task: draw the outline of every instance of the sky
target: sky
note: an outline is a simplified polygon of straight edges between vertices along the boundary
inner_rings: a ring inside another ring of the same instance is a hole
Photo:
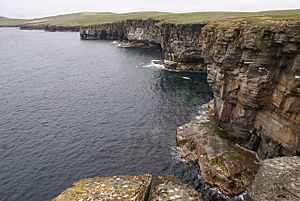
[[[56,15],[58,14],[62,14],[87,11],[96,12],[114,12],[119,13],[141,11],[165,11],[172,12],[215,11],[253,11],[287,9],[300,9],[300,0],[0,0],[0,16],[3,16],[13,18],[32,18]]]

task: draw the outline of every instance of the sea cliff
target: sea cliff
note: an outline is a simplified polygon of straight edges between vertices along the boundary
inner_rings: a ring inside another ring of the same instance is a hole
[[[27,24],[23,25],[20,25],[20,29],[23,30],[42,30],[50,32],[78,32],[80,30],[80,26],[75,26],[77,25],[72,26],[68,25],[69,26],[63,25],[50,25],[44,24],[36,25]]]
[[[214,118],[218,125],[242,145],[257,152],[261,158],[266,158],[285,155],[297,155],[300,151],[300,70],[300,21],[264,21],[254,22],[241,19],[217,22],[208,22],[189,24],[177,24],[167,23],[152,19],[144,20],[130,20],[93,26],[81,27],[80,32],[81,39],[104,39],[140,42],[150,46],[159,46],[164,54],[166,68],[174,71],[207,72],[208,76],[208,81],[214,92]]]

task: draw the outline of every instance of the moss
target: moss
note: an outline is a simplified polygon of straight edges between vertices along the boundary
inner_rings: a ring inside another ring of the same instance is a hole
[[[218,156],[210,160],[211,165],[217,169],[218,170],[226,174],[229,174],[224,162],[224,158],[222,156]]]
[[[229,135],[226,131],[219,129],[218,125],[217,124],[210,121],[211,122],[208,122],[204,123],[206,127],[210,130],[212,134],[221,138],[227,140],[234,142],[235,142],[235,138]]]

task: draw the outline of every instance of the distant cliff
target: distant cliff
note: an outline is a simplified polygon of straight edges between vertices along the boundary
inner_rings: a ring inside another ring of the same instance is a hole
[[[137,41],[142,42],[150,46],[155,45],[160,46],[163,51],[169,70],[188,71],[205,71],[204,61],[201,55],[202,55],[201,28],[206,25],[206,23],[200,24],[180,24],[164,23],[158,20],[152,19],[148,19],[146,20],[127,20],[119,22],[83,27],[80,30],[80,35],[82,39],[90,40],[97,39],[122,40]]]
[[[203,72],[207,70],[209,84],[213,87],[214,96],[215,118],[219,126],[240,141],[243,145],[256,151],[262,158],[273,157],[280,155],[295,155],[300,153],[300,21],[268,21],[256,23],[243,20],[227,21],[211,23],[183,24],[176,24],[160,22],[159,20],[148,19],[146,20],[127,20],[120,22],[85,27],[81,27],[80,32],[81,39],[102,39],[136,41],[150,45],[154,44],[160,46],[166,59],[166,67],[172,70],[181,71]]]
[[[50,32],[78,32],[80,30],[80,26],[73,26],[67,25],[69,26],[59,25],[50,25],[44,24],[38,25],[34,24],[34,25],[27,24],[25,25],[20,25],[20,29],[23,30],[44,30]]]

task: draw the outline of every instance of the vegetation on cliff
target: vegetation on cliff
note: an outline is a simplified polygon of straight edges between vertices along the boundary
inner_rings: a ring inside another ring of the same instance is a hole
[[[283,20],[300,20],[300,8],[295,10],[283,10],[275,11],[253,12],[203,12],[181,13],[155,12],[136,12],[119,14],[115,13],[105,12],[87,12],[77,13],[62,15],[40,18],[24,20],[25,19],[12,19],[0,17],[0,26],[27,25],[46,25],[75,26],[90,25],[107,23],[120,21],[128,19],[143,19],[150,18],[159,19],[165,22],[176,23],[180,24],[183,23],[194,23],[202,21],[219,20],[231,18],[247,18],[251,20],[264,20],[268,19],[279,20],[285,19]]]
[[[15,26],[20,25],[26,22],[26,20],[22,19],[13,19],[2,17],[0,17],[0,26]]]

